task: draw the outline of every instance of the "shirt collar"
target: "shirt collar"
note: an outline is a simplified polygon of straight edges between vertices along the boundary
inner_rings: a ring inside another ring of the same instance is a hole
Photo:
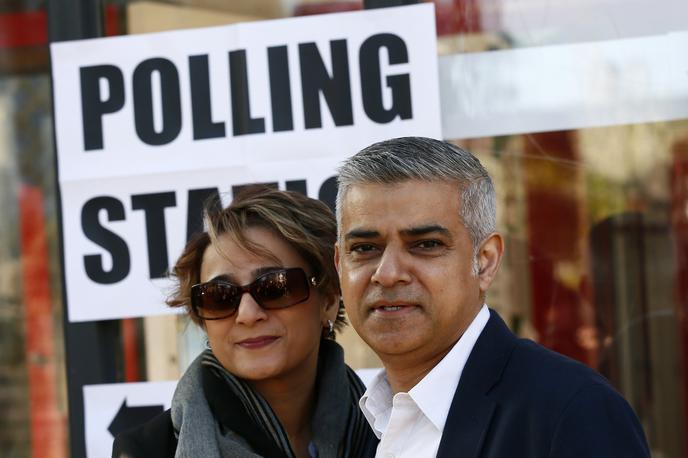
[[[383,369],[372,379],[369,386],[359,401],[359,406],[375,435],[380,439],[387,425],[391,413],[393,394],[392,390],[386,375],[386,370]]]
[[[487,306],[483,305],[479,312],[461,337],[447,354],[419,383],[410,390],[409,394],[422,412],[426,415],[439,431],[443,430],[454,395],[459,383],[466,362],[478,338],[485,326],[490,316]]]
[[[457,342],[445,357],[414,387],[408,393],[418,407],[439,431],[443,430],[449,410],[465,364],[477,340],[490,317],[488,306],[484,304],[472,322]],[[382,370],[372,380],[368,388],[360,400],[358,404],[377,437],[380,439],[391,414],[393,394],[391,387],[388,381],[386,371]]]

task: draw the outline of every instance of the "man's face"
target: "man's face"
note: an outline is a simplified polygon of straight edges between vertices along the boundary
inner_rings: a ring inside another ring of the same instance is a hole
[[[459,217],[460,203],[459,185],[451,183],[410,180],[396,184],[362,184],[351,187],[343,199],[340,234],[335,256],[341,283],[342,295],[349,319],[358,333],[385,363],[414,364],[441,358],[461,336],[482,305],[480,277],[472,273],[473,248],[469,234]]]

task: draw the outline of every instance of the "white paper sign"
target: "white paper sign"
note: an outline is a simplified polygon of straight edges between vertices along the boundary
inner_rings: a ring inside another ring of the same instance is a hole
[[[442,95],[443,136],[447,139],[472,138],[562,130],[569,130],[612,125],[655,122],[688,118],[688,32],[676,32],[661,35],[592,42],[493,51],[445,56],[439,60],[440,87]]]
[[[170,408],[172,398],[177,382],[153,382],[88,385],[83,387],[84,403],[84,416],[86,428],[86,452],[88,458],[103,458],[111,456],[114,435],[144,422],[156,415]]]
[[[231,26],[51,44],[59,173],[61,191],[65,279],[69,321],[85,321],[171,313],[162,303],[170,285],[163,277],[183,248],[190,222],[199,214],[198,204],[208,192],[230,193],[234,186],[260,182],[275,183],[282,189],[304,190],[312,197],[332,198],[335,169],[340,161],[376,140],[409,135],[441,137],[434,13],[432,4],[250,23]]]

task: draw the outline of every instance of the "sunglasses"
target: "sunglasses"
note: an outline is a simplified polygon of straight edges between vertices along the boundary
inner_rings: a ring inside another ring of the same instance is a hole
[[[241,286],[224,281],[213,281],[197,284],[191,287],[191,305],[193,313],[200,318],[206,320],[217,320],[229,317],[236,313],[244,293],[249,293],[258,305],[267,310],[286,308],[305,301],[309,298],[310,284],[315,287],[317,283],[315,277],[307,278],[306,274],[302,268],[288,268],[272,271],[259,276],[249,284]]]

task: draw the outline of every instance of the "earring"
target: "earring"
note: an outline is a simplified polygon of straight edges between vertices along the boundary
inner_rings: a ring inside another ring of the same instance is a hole
[[[327,322],[328,326],[328,332],[327,337],[334,340],[335,336],[334,327],[334,323],[330,320],[328,318]]]

